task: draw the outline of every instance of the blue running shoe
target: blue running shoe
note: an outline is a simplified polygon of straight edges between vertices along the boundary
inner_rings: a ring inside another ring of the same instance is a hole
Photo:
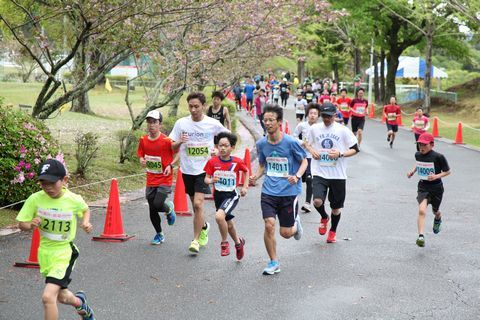
[[[272,275],[281,271],[280,268],[279,263],[276,261],[271,261],[267,264],[269,265],[263,270],[263,275]]]
[[[164,237],[163,233],[159,233],[155,235],[151,242],[152,245],[157,245],[164,242],[165,241],[165,237]]]
[[[167,201],[166,203],[170,210],[169,211],[166,215],[168,225],[170,225],[170,226],[174,224],[176,220],[176,215],[174,211],[174,205],[172,201]]]
[[[295,240],[300,240],[303,234],[303,228],[300,221],[300,215],[297,214],[297,216],[295,220],[295,222],[297,230],[295,234],[294,235]]]
[[[88,305],[85,293],[83,291],[79,291],[74,295],[82,301],[82,305],[81,306],[76,308],[78,314],[81,315],[84,320],[95,320],[94,315],[93,309]]]
[[[434,234],[438,234],[439,233],[441,229],[441,225],[442,221],[441,219],[437,220],[438,219],[434,219],[433,230]]]

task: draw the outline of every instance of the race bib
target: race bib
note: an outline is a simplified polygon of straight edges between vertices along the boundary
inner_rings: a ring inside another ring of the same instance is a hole
[[[306,100],[313,100],[313,93],[307,93],[306,96]]]
[[[266,158],[267,164],[267,175],[273,177],[287,177],[289,174],[289,169],[288,160],[287,158],[279,157],[268,157]]]
[[[214,183],[215,189],[216,190],[220,191],[229,192],[234,191],[236,187],[236,173],[232,171],[215,171],[214,176],[219,178],[218,182]]]
[[[344,103],[340,104],[340,110],[345,112],[349,111],[349,107],[348,104]]]
[[[302,104],[297,104],[296,107],[296,113],[303,113],[305,112],[304,108],[305,109],[304,105]]]
[[[420,179],[423,180],[428,180],[428,176],[431,174],[435,174],[434,162],[423,162],[417,161],[417,173]]]
[[[146,165],[146,171],[150,173],[157,174],[161,174],[163,173],[163,169],[162,164],[161,157],[145,155]]]
[[[54,241],[64,241],[68,239],[70,235],[72,222],[73,214],[72,212],[62,212],[50,209],[38,209],[37,214],[41,219],[41,223],[39,227],[42,236]]]
[[[365,108],[366,110],[365,106],[357,106],[355,110],[356,113],[359,114],[364,114],[365,112]]]
[[[335,159],[330,159],[328,155],[329,155],[329,153],[330,149],[320,149],[319,151],[320,159],[319,157],[319,162],[320,166],[336,166],[337,160]]]
[[[387,119],[390,121],[395,121],[397,117],[396,113],[388,113],[387,115]]]
[[[286,92],[287,90],[287,88],[286,87],[282,87],[281,90],[282,92]]]
[[[187,143],[186,148],[186,153],[188,157],[205,158],[209,156],[209,147],[208,143],[204,142],[205,143]]]
[[[414,125],[417,129],[424,129],[425,123],[425,121],[423,120],[415,120]]]

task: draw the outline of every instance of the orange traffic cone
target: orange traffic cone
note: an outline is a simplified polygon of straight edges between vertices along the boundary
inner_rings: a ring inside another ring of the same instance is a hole
[[[432,135],[435,137],[441,137],[439,136],[438,123],[438,118],[436,117],[434,117],[432,132]]]
[[[242,95],[241,100],[241,107],[245,110],[247,110],[247,106],[246,99],[245,95]]]
[[[245,151],[244,158],[243,160],[245,164],[247,166],[248,172],[245,174],[248,174],[250,177],[252,174],[251,161],[250,152],[249,148],[246,148]],[[244,180],[242,178],[241,184],[243,185]],[[250,186],[255,186],[251,183],[249,183]],[[243,175],[242,176],[244,179]]]
[[[185,191],[185,187],[181,170],[179,168],[178,171],[176,181],[174,197],[174,210],[177,216],[190,216],[193,214],[192,213],[189,209],[187,201],[187,196]]]
[[[227,98],[232,101],[235,101],[235,97],[233,92],[231,91],[227,94]]]
[[[93,241],[110,242],[123,242],[128,240],[134,237],[133,235],[128,235],[124,233],[120,204],[117,179],[113,178],[111,182],[109,199],[103,232],[100,236],[91,238]]]
[[[285,120],[285,132],[286,134],[290,134],[289,126],[288,121],[289,120]]]
[[[459,121],[458,125],[455,139],[454,144],[464,144],[463,141],[463,136],[462,123],[460,122]]]
[[[36,228],[33,233],[31,242],[30,253],[29,258],[25,261],[27,262],[15,262],[14,266],[16,267],[31,268],[39,268],[38,257],[38,249],[40,241],[40,232],[38,228]]]
[[[372,103],[370,108],[369,117],[370,118],[375,118],[375,105]]]
[[[404,126],[402,120],[402,115],[400,112],[400,116],[398,118],[398,126]]]

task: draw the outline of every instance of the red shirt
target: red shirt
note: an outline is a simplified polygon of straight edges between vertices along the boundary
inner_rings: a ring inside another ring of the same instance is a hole
[[[429,121],[428,117],[424,116],[420,117],[415,115],[412,121],[413,123],[413,131],[415,134],[419,134],[419,135],[425,132],[425,128],[427,127]]]
[[[349,118],[351,114],[350,106],[351,102],[351,100],[349,97],[341,98],[342,97],[338,98],[336,102],[340,111],[341,111],[343,118]]]
[[[173,171],[167,176],[162,173],[168,165],[172,163],[174,153],[171,147],[172,145],[172,140],[168,137],[161,133],[159,137],[153,140],[149,139],[149,135],[141,136],[136,156],[145,158],[147,161],[147,177],[146,186],[159,186],[161,185],[172,186]]]
[[[243,160],[237,157],[232,156],[230,160],[228,161],[221,160],[219,156],[211,158],[205,165],[204,170],[208,175],[212,176],[218,171],[223,171],[222,176],[225,174],[227,175],[230,174],[232,179],[235,177],[235,181],[234,185],[239,186],[239,172],[243,172],[248,175],[248,169],[246,165]],[[215,189],[219,189],[216,184]],[[231,174],[234,173],[234,175]]]
[[[320,97],[320,104],[323,104],[325,102],[332,102],[331,99],[332,98],[328,95],[323,95],[321,96]]]
[[[358,99],[356,98],[352,100],[350,104],[351,110],[351,115],[355,117],[365,117],[365,116],[367,112],[368,101],[364,99]]]
[[[386,116],[386,120],[388,124],[393,125],[397,125],[398,123],[397,121],[399,116],[401,115],[400,107],[397,105],[385,105],[383,111],[383,112]]]

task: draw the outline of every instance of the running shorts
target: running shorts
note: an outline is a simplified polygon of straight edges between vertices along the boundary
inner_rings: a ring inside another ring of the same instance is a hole
[[[312,184],[313,194],[313,199],[321,199],[324,203],[328,192],[328,200],[330,204],[330,209],[340,209],[344,207],[344,203],[346,195],[346,179],[326,179],[322,177],[318,176],[314,176]]]
[[[269,218],[275,218],[278,216],[279,223],[281,227],[290,227],[294,226],[296,217],[298,213],[298,203],[297,196],[274,196],[262,193],[261,196],[261,206],[262,214],[264,219]]]
[[[75,262],[79,255],[78,250],[74,244],[71,242],[58,248],[44,248],[40,247],[38,251],[38,259],[40,267],[40,272],[46,279],[45,283],[51,283],[56,284],[63,289],[66,289],[71,281],[70,276],[75,264]]]

